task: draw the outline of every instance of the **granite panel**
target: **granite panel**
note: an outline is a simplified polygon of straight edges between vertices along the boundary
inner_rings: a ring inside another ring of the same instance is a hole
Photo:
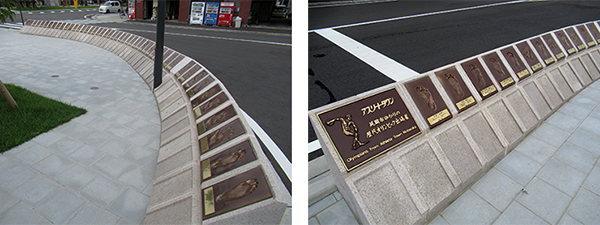
[[[519,91],[515,91],[507,96],[508,101],[515,110],[518,117],[521,121],[524,124],[525,128],[524,132],[529,130],[537,124],[538,120],[534,114],[528,103],[525,100],[523,96]]]
[[[466,118],[464,122],[469,132],[481,150],[490,160],[503,153],[504,148],[496,135],[486,119],[480,111],[470,117]]]
[[[487,107],[487,109],[495,123],[500,129],[500,131],[509,143],[509,145],[512,144],[521,137],[523,133],[517,124],[515,120],[503,101],[499,101]]]
[[[192,198],[190,197],[172,204],[156,211],[146,215],[145,224],[192,224],[191,217],[192,219]]]
[[[580,59],[583,63],[585,66],[585,67],[593,80],[598,80],[596,79],[600,78],[600,72],[592,60],[590,56],[591,55],[582,55]]]
[[[554,109],[559,106],[562,102],[562,100],[560,96],[555,88],[550,81],[548,77],[544,74],[537,79],[538,83],[540,86],[541,91],[544,92],[546,100],[549,105],[552,109]]]
[[[573,91],[574,92],[576,92],[582,89],[583,86],[582,85],[577,77],[574,73],[569,64],[564,64],[560,66],[560,70],[565,79],[566,80]]]
[[[436,138],[442,149],[448,158],[454,169],[457,173],[462,182],[469,180],[474,174],[481,170],[482,166],[463,134],[457,126],[455,126],[436,136]]]
[[[574,70],[581,83],[584,85],[582,86],[586,86],[592,82],[592,80],[590,76],[579,59],[575,59],[570,61],[570,63]]]
[[[541,118],[543,118],[548,115],[551,111],[550,107],[549,106],[546,102],[540,91],[535,83],[531,82],[523,87],[524,90],[526,94],[530,100],[531,105]]]
[[[559,69],[555,69],[551,71],[550,70],[549,77],[553,82],[556,87],[556,88],[562,99],[563,100],[565,100],[569,98],[573,95],[573,92],[565,79]]]

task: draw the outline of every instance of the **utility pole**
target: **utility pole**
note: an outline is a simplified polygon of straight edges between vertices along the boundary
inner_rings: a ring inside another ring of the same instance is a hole
[[[165,14],[165,0],[158,0],[157,24],[156,39],[155,57],[154,70],[154,88],[157,88],[162,82],[162,72],[163,56],[164,36]]]

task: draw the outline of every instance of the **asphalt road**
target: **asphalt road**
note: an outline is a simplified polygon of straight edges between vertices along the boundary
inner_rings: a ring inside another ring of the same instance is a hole
[[[579,23],[600,19],[600,1],[532,1],[527,2],[482,8],[371,24],[339,28],[335,30],[373,49],[419,73],[423,73],[495,48],[555,29]],[[326,104],[330,102],[343,99],[393,82],[392,80],[316,33],[309,31],[309,110]],[[433,12],[488,4],[502,1],[397,1],[392,2],[317,8],[309,8],[309,29],[312,30],[350,24]],[[309,122],[309,142],[317,139]]]

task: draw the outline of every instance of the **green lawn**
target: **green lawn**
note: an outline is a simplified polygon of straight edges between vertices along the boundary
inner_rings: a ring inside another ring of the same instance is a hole
[[[33,8],[29,7],[22,7],[21,10],[24,11],[31,11],[50,10],[68,10],[75,9],[75,7],[73,6],[41,6]],[[78,9],[84,9],[95,8],[99,8],[99,6],[97,5],[92,5],[88,6],[79,6]],[[20,10],[17,8],[19,7],[13,7],[12,9],[16,11]]]
[[[4,97],[0,94],[0,153],[1,153],[28,141],[38,135],[46,132],[74,118],[87,112],[86,110],[57,101],[34,93],[15,85],[9,84],[4,84],[17,103],[19,107],[15,109],[12,109]]]

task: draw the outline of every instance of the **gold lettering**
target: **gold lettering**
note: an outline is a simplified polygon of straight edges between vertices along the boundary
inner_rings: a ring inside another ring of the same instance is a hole
[[[517,74],[519,78],[522,78],[531,74],[529,72],[526,68],[525,70],[518,72]]]
[[[370,114],[378,110],[382,109],[391,105],[395,102],[394,101],[393,97],[391,97],[386,99],[385,99],[380,102],[361,108],[361,109],[363,116]]]
[[[428,118],[427,119],[427,120],[431,126],[432,125],[444,119],[449,116],[450,116],[448,109],[444,109],[443,111],[439,112]]]
[[[562,51],[561,53],[558,54],[554,56],[558,57],[556,58],[559,59],[560,59],[566,56],[565,55]]]
[[[359,158],[363,156],[369,152],[369,150],[364,150],[366,151],[361,152],[358,154],[346,159],[347,162],[351,162],[354,161]]]
[[[471,96],[457,103],[456,104],[457,108],[460,110],[461,110],[466,107],[470,105],[475,102],[474,98]]]
[[[567,53],[572,54],[576,52],[575,48],[572,48],[567,51],[569,52]]]
[[[536,64],[531,67],[533,71],[537,71],[537,70],[542,68],[542,67],[541,63],[538,63]]]
[[[481,91],[482,96],[484,97],[492,93],[497,90],[495,86],[494,85],[490,85],[490,86],[486,88]]]
[[[591,41],[586,44],[591,47],[591,46],[595,46],[596,45],[594,41]]]
[[[554,59],[553,58],[549,58],[544,60],[546,64],[549,64],[554,62]]]
[[[511,77],[510,77],[506,79],[502,81],[501,80],[501,84],[503,88],[513,83],[514,83],[514,79]]]

